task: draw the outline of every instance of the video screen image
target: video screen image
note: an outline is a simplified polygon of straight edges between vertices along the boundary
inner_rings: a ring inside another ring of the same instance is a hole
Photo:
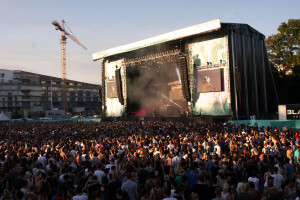
[[[217,69],[199,70],[197,72],[197,92],[203,93],[208,92],[218,92],[223,91],[223,69],[221,68]]]
[[[116,81],[115,80],[113,81],[108,81],[107,84],[107,97],[110,98],[118,98],[117,93]]]

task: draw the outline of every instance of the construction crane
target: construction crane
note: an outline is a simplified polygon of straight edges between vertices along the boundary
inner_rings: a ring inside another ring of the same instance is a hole
[[[60,41],[61,47],[61,72],[62,86],[62,90],[61,94],[62,98],[62,107],[67,113],[67,93],[66,80],[67,76],[66,67],[66,41],[67,37],[71,38],[71,39],[84,49],[87,50],[87,48],[77,40],[74,34],[70,34],[69,32],[65,30],[65,22],[63,19],[61,25],[56,21],[53,21],[52,23],[55,27],[56,30],[60,30],[61,32],[61,37]]]

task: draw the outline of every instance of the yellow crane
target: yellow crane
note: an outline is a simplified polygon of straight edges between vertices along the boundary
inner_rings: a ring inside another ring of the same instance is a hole
[[[67,110],[67,93],[66,80],[67,76],[66,67],[66,41],[67,37],[71,38],[71,39],[84,49],[87,50],[87,48],[76,39],[74,35],[65,30],[65,22],[63,19],[61,25],[56,21],[53,21],[52,23],[55,27],[56,30],[60,30],[61,32],[61,37],[60,41],[61,47],[61,70],[62,88],[61,96],[62,98],[62,107],[66,112]]]

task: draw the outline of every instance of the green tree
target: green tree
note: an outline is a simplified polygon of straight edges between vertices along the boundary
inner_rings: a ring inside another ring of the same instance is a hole
[[[279,33],[269,36],[266,40],[266,46],[268,51],[268,55],[271,63],[273,65],[279,70],[280,76],[284,76],[290,73],[294,73],[293,67],[300,64],[300,54],[299,50],[300,44],[300,19],[290,19],[287,23],[283,22],[278,28]]]

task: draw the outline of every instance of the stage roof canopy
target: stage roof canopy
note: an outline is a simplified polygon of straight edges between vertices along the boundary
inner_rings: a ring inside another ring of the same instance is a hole
[[[200,24],[177,30],[160,35],[139,41],[125,45],[98,52],[93,54],[93,60],[95,61],[99,59],[107,57],[118,54],[124,53],[151,46],[159,44],[166,42],[183,38],[199,34],[213,31],[217,30],[221,28],[221,24],[220,19],[216,19],[211,21],[205,22]]]

